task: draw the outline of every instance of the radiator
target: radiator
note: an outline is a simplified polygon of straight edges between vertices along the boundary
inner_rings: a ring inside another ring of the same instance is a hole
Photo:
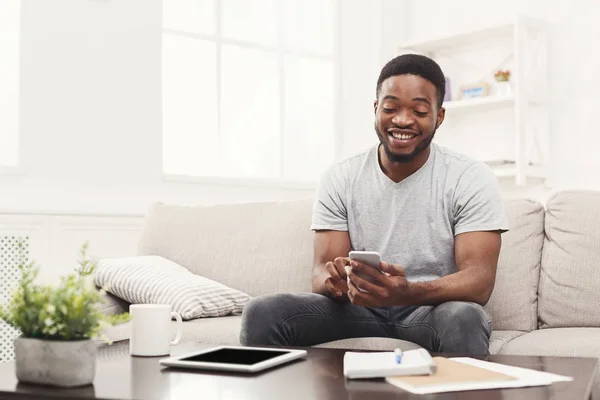
[[[18,282],[21,273],[18,269],[21,251],[27,261],[29,258],[29,237],[13,236],[4,236],[0,235],[0,306],[5,307],[6,303],[9,299],[12,291]],[[10,361],[14,360],[14,349],[13,340],[19,335],[19,331],[0,320],[0,362]],[[20,253],[18,245],[20,240],[22,244],[22,248]]]

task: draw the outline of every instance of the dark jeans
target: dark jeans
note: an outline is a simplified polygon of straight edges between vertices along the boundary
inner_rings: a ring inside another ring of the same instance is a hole
[[[246,306],[243,313],[240,340],[243,345],[251,345],[312,346],[318,344],[347,338],[368,337],[379,337],[394,338],[413,342],[433,352],[460,353],[464,355],[487,355],[491,330],[491,319],[480,305],[468,302],[449,302],[434,306],[401,306],[377,308],[373,309],[336,301],[322,295],[311,293],[300,294],[280,294],[261,296],[254,299]]]

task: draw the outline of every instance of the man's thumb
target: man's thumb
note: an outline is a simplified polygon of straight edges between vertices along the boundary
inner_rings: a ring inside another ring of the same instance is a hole
[[[381,267],[382,271],[390,275],[394,276],[403,275],[403,271],[402,267],[398,266],[385,262],[381,262]]]

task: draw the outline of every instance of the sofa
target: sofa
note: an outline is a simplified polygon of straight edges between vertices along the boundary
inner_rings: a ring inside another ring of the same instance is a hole
[[[509,219],[510,231],[504,234],[494,290],[489,301],[485,307],[492,317],[493,327],[490,343],[490,354],[600,357],[600,220],[600,193],[588,191],[561,191],[551,196],[545,204],[529,199],[505,199],[505,208]],[[313,199],[267,203],[189,206],[154,204],[147,213],[139,242],[138,255],[158,255],[175,262],[198,274],[254,296],[279,292],[305,292],[311,290],[311,271],[313,260],[313,234],[310,229]],[[240,316],[213,317],[184,321],[184,339],[218,344],[239,344]],[[320,347],[388,350],[397,347],[408,349],[419,347],[413,343],[387,338],[358,338],[319,344]],[[109,294],[105,312],[112,313],[128,310],[126,302]],[[128,338],[128,325],[124,324],[107,329],[106,333],[113,340]],[[594,399],[600,399],[600,372],[597,373],[592,391]]]

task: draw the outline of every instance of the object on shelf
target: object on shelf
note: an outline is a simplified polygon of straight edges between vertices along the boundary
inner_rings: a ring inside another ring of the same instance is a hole
[[[510,80],[510,76],[511,74],[510,70],[498,70],[494,75],[494,79],[498,82],[507,82]]]
[[[495,95],[504,97],[509,96],[512,94],[512,87],[510,82],[508,81],[499,81],[501,82],[496,82],[495,89]]]
[[[460,95],[459,97],[461,100],[468,99],[483,97],[487,96],[489,91],[488,84],[485,82],[474,83],[476,84],[462,85],[460,87]]]
[[[495,94],[499,96],[508,96],[512,94],[512,86],[510,80],[511,73],[510,70],[498,70],[494,75],[494,79],[496,80],[495,89]]]

